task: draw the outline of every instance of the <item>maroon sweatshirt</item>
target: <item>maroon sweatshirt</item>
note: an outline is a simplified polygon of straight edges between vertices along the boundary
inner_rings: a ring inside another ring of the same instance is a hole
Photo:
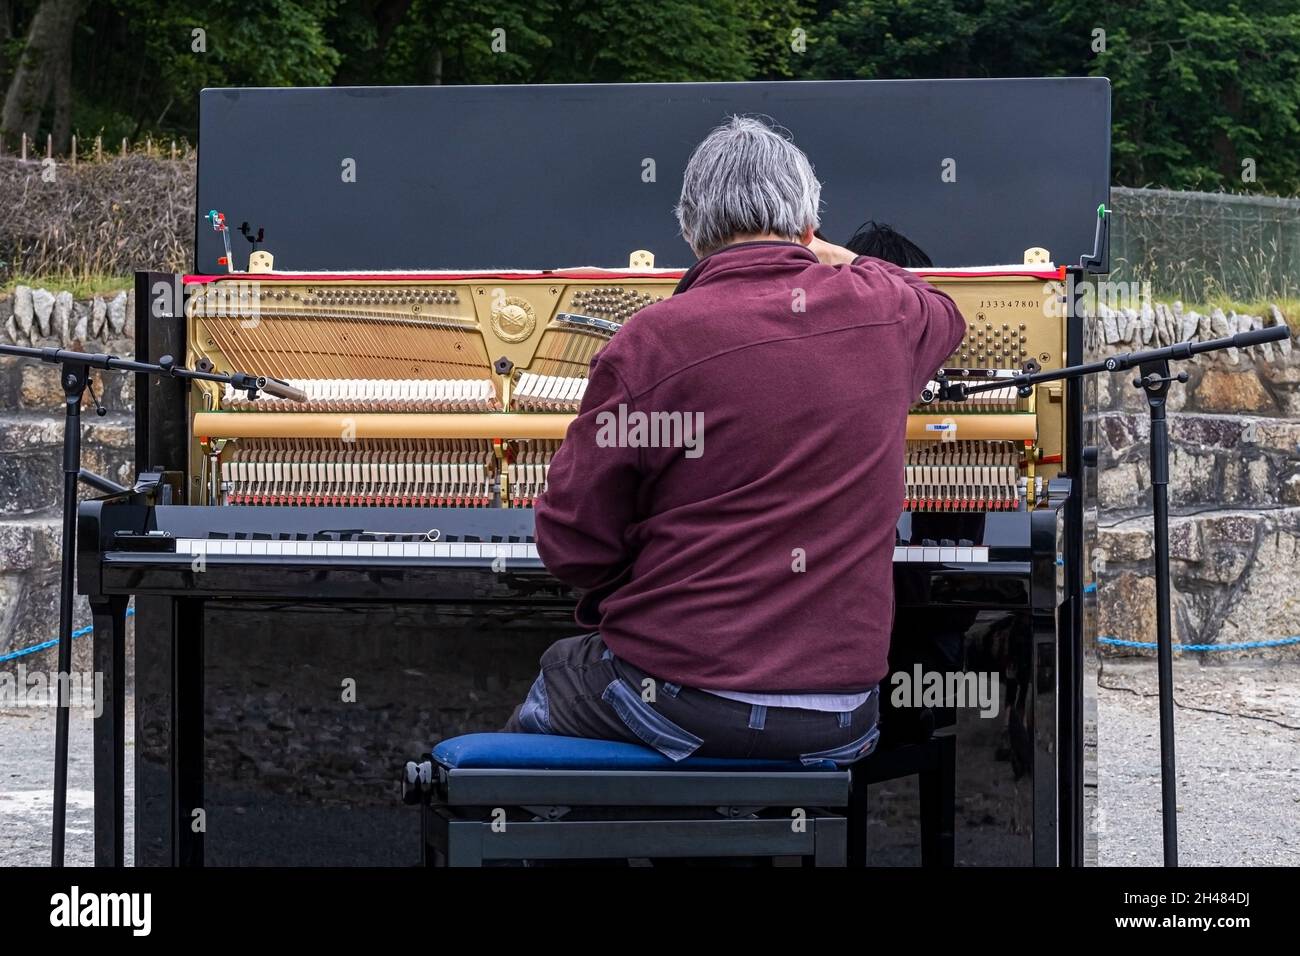
[[[903,498],[906,414],[920,390],[963,337],[965,322],[949,297],[902,269],[866,256],[845,267],[824,265],[802,244],[767,240],[730,246],[701,259],[683,278],[674,295],[639,312],[592,361],[585,399],[549,469],[548,488],[536,507],[536,543],[547,569],[558,579],[588,592],[578,606],[578,623],[599,631],[613,654],[662,679],[688,686],[760,693],[862,691],[884,678],[893,614],[892,551]]]

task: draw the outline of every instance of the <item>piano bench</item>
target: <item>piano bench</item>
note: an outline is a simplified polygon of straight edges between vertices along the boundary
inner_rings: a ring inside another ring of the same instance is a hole
[[[433,866],[481,866],[490,861],[609,860],[680,858],[801,858],[806,866],[846,866],[850,774],[827,760],[806,766],[797,761],[691,758],[675,763],[652,749],[629,743],[547,735],[480,733],[451,738],[435,746],[428,761],[407,764],[403,782],[404,800],[421,805],[422,863]]]

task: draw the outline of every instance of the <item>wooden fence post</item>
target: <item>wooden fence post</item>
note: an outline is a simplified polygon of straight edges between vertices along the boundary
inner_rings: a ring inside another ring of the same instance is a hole
[[[75,169],[77,162],[77,138],[75,134],[71,138],[70,160],[71,166]]]
[[[99,163],[103,161],[102,134],[101,135],[97,135],[95,143],[95,150],[96,162]]]
[[[123,137],[121,144],[121,156],[124,157],[127,155],[127,138]]]
[[[52,160],[53,156],[53,147],[52,134],[47,134],[47,158]]]
[[[21,154],[20,156],[21,160],[25,162],[27,158],[27,134],[23,131],[21,139]]]

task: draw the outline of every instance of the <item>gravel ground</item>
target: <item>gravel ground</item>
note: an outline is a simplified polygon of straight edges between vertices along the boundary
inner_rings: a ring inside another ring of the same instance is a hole
[[[1300,863],[1300,665],[1203,664],[1179,660],[1175,672],[1179,807],[1180,862],[1189,865],[1295,865]],[[1158,718],[1154,661],[1105,661],[1096,677],[1097,724],[1087,735],[1096,739],[1096,791],[1090,787],[1090,841],[1095,840],[1095,859],[1103,866],[1159,865],[1161,861]],[[50,851],[50,818],[54,733],[54,713],[43,709],[0,710],[0,865],[48,865]],[[73,712],[71,724],[67,859],[69,865],[89,865],[92,859],[92,723],[85,712]],[[133,775],[128,761],[127,784],[128,811],[134,796]],[[133,746],[132,719],[128,701],[128,749]],[[128,862],[131,855],[131,820],[128,812]]]
[[[51,854],[55,713],[51,708],[0,709],[0,866],[49,866]],[[90,866],[93,862],[93,722],[88,711],[74,709],[70,716],[69,769],[65,863],[71,866]],[[130,758],[126,767],[126,854],[128,865],[132,860],[132,810],[134,799],[134,772]],[[133,711],[130,699],[127,703],[127,747],[130,754],[134,744]]]
[[[1195,661],[1176,661],[1174,674],[1179,863],[1187,865],[1293,866],[1300,862],[1300,665],[1252,664],[1203,665]],[[1162,862],[1159,723],[1154,660],[1105,662],[1098,676],[1097,793],[1095,824],[1099,863],[1104,866],[1159,866]]]

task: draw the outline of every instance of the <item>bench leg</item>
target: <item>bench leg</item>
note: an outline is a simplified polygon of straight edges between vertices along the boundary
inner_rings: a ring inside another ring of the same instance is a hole
[[[868,786],[865,770],[859,762],[850,768],[851,777],[849,803],[847,810],[847,865],[856,868],[866,867],[868,856]]]
[[[933,762],[919,774],[921,830],[921,866],[951,868],[955,862],[955,831],[956,737],[951,735],[933,737],[926,745],[933,749]]]
[[[483,856],[484,824],[474,820],[457,820],[437,804],[426,804],[421,807],[421,865],[428,867],[483,867]]]
[[[820,817],[815,822],[814,867],[846,867],[847,862],[848,819],[841,817]]]
[[[447,867],[467,867],[478,868],[483,866],[483,835],[487,825],[477,821],[465,821],[451,820],[447,826],[447,838],[445,852]]]
[[[435,848],[432,842],[432,830],[430,816],[432,811],[427,803],[421,803],[420,808],[420,856],[419,865],[423,867],[430,867],[435,866]]]

